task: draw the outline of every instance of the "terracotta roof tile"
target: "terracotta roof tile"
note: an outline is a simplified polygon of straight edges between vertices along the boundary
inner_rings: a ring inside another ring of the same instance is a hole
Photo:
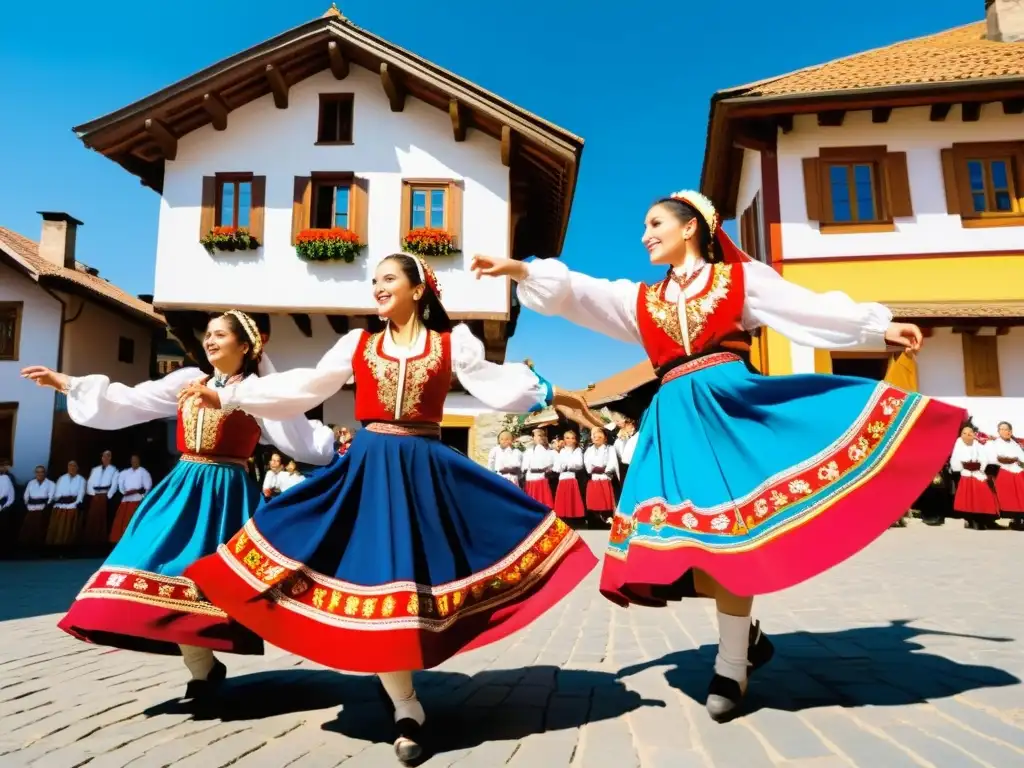
[[[106,300],[115,302],[125,309],[152,322],[162,324],[166,321],[163,316],[154,310],[153,306],[122,290],[105,279],[88,273],[84,264],[76,262],[76,269],[60,267],[39,256],[37,243],[7,228],[0,227],[0,247],[20,262],[36,276],[48,276],[74,283],[96,294]]]
[[[730,90],[730,96],[775,96],[916,84],[950,82],[1024,76],[1024,43],[992,42],[985,38],[986,22],[981,21],[922,37],[900,42],[800,70],[771,79]]]

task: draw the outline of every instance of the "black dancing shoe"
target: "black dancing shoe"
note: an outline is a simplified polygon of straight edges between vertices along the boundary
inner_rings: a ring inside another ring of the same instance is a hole
[[[201,700],[208,699],[215,694],[226,677],[226,667],[220,660],[215,660],[212,669],[205,680],[192,679],[187,685],[183,700]]]
[[[774,652],[774,647],[770,640],[761,630],[759,621],[753,623],[750,630],[748,650],[748,663],[750,667],[750,672],[755,671],[766,664],[773,658]]]
[[[394,743],[394,748],[396,756],[403,765],[408,766],[417,764],[424,755],[423,738],[424,727],[411,718],[403,718],[396,722],[397,737]]]
[[[745,696],[745,692],[739,683],[733,679],[722,676],[716,673],[710,682],[706,704],[707,711],[714,722],[725,723],[741,714]]]

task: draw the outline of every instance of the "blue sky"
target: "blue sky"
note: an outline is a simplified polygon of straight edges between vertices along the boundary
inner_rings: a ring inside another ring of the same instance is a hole
[[[517,4],[345,0],[338,6],[356,23],[471,80],[585,138],[586,144],[564,258],[571,267],[604,277],[656,278],[639,243],[646,206],[661,194],[698,185],[703,156],[709,100],[715,91],[983,18],[984,0],[933,0],[925,6],[881,0],[840,3],[799,0],[768,4],[751,0],[698,4],[649,0],[634,4],[576,0]],[[37,239],[40,210],[65,210],[86,223],[77,240],[80,258],[132,293],[151,292],[159,198],[118,166],[81,145],[70,128],[115,109],[326,11],[330,0],[223,2],[219,0],[184,0],[153,6],[109,0],[99,3],[61,4],[9,3],[0,16],[0,67],[4,105],[0,128],[0,224]],[[642,351],[555,320],[524,312],[509,349],[509,360],[529,356],[554,383],[576,388],[641,361]]]

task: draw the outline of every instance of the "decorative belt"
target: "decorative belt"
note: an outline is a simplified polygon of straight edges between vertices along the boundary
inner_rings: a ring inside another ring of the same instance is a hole
[[[48,497],[36,497],[30,496],[26,503],[29,505],[45,505],[51,502]]]
[[[500,474],[508,474],[510,475],[519,474],[521,470],[518,468],[505,468],[498,470]]]
[[[411,436],[440,438],[441,432],[440,424],[425,422],[420,423],[373,421],[364,424],[364,428],[368,431],[378,434],[394,436]]]
[[[963,462],[963,468],[970,471],[977,471],[981,469],[981,465],[980,462]]]
[[[671,381],[694,372],[722,364],[734,362],[742,362],[743,358],[736,353],[723,351],[714,351],[716,352],[704,353],[678,358],[657,369],[657,373],[661,380],[659,384],[663,385]]]
[[[211,455],[206,455],[187,453],[183,453],[178,460],[192,463],[209,464],[223,464],[234,465],[244,467],[248,467],[248,460],[235,457]]]
[[[1017,464],[1019,459],[1012,457],[1000,457],[996,458],[1000,464],[1009,465]]]
[[[102,492],[106,492],[110,490],[111,486],[106,486],[104,487],[98,486],[93,489],[93,494],[95,495],[97,493]]]
[[[62,496],[54,499],[54,504],[62,504],[77,503],[77,496]]]

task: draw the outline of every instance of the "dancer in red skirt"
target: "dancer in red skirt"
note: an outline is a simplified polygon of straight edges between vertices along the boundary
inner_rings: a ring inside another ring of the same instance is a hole
[[[583,451],[579,448],[576,433],[570,430],[564,434],[564,446],[558,453],[555,466],[559,476],[556,492],[554,510],[559,518],[566,519],[578,519],[585,518],[585,511],[577,473],[584,469]]]
[[[591,432],[593,444],[584,453],[584,462],[589,478],[586,493],[586,510],[597,517],[604,523],[609,522],[615,510],[614,483],[618,478],[619,470],[616,451],[614,447],[607,444],[607,434],[604,428],[593,428]]]
[[[1005,421],[998,424],[998,435],[985,446],[989,448],[991,460],[999,465],[999,470],[995,480],[995,488],[998,502],[1002,515],[1011,519],[1011,527],[1018,529],[1024,528],[1024,450],[1014,437],[1012,425]]]
[[[995,494],[990,486],[985,470],[992,462],[991,453],[977,439],[973,427],[965,424],[954,446],[950,462],[950,467],[953,473],[958,475],[958,485],[953,504],[954,511],[963,514],[969,528],[977,530],[992,528],[999,516],[999,509]]]
[[[522,467],[525,477],[524,491],[532,498],[549,508],[554,508],[554,496],[552,492],[549,477],[554,471],[554,466],[557,458],[555,452],[549,447],[546,430],[542,428],[533,429],[533,445],[523,453]]]

